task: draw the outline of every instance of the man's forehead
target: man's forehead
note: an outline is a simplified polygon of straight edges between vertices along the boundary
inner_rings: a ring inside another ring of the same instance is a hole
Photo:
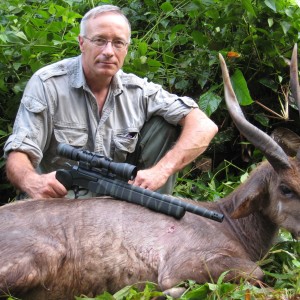
[[[109,11],[110,12],[103,12],[91,18],[87,21],[87,26],[89,30],[93,29],[97,29],[114,28],[117,30],[122,30],[122,31],[126,30],[126,33],[130,34],[129,30],[129,26],[127,20],[121,15],[117,13],[112,11],[113,12]]]

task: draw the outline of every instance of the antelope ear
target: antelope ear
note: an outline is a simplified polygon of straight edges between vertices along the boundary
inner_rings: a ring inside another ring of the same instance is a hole
[[[231,215],[231,218],[236,219],[245,217],[249,215],[254,212],[259,210],[259,204],[258,197],[260,197],[256,194],[252,194],[252,196],[250,193],[247,195],[242,200],[238,199],[238,206],[236,207]]]

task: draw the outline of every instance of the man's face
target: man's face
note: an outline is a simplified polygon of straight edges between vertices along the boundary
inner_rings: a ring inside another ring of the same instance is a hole
[[[128,43],[130,36],[129,28],[125,19],[121,16],[115,13],[109,12],[105,12],[94,18],[89,19],[86,24],[85,37],[79,36],[79,43],[82,54],[82,60],[84,72],[86,77],[91,80],[95,78],[103,77],[110,78],[115,75],[118,70],[122,67],[128,51]],[[103,39],[115,42],[124,42],[126,46],[120,49],[114,47],[110,41],[102,47],[97,46],[93,41],[98,39]]]

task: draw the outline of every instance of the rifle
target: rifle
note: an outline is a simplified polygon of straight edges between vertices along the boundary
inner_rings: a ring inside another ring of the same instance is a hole
[[[170,195],[165,195],[136,186],[127,183],[128,180],[133,180],[137,174],[137,170],[136,166],[126,163],[119,163],[113,162],[110,158],[85,150],[80,150],[69,145],[60,143],[57,148],[58,155],[72,160],[79,161],[79,165],[74,165],[71,170],[65,170],[61,169],[56,171],[56,178],[69,190],[75,187],[82,187],[101,196],[110,196],[146,207],[157,212],[172,216],[178,219],[182,218],[186,211],[220,222],[222,222],[224,217],[222,214],[194,205],[190,203],[186,203]]]

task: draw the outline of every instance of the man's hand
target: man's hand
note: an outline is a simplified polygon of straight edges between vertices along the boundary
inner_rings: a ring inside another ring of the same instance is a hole
[[[66,196],[67,192],[66,188],[58,181],[55,177],[56,172],[52,172],[47,174],[38,174],[33,167],[30,160],[26,154],[22,152],[13,151],[9,155],[6,164],[6,173],[9,180],[15,187],[26,193],[31,198],[37,199],[38,198],[60,198]]]
[[[52,172],[50,173],[41,175],[36,173],[32,173],[25,181],[24,179],[24,185],[23,189],[28,195],[31,198],[37,199],[38,198],[61,198],[67,195],[67,190],[55,177],[56,172]]]
[[[154,166],[153,168],[138,171],[136,176],[134,180],[133,181],[129,181],[128,183],[147,189],[154,191],[155,191],[163,186],[167,181],[169,177],[169,175],[165,173],[160,169]]]

